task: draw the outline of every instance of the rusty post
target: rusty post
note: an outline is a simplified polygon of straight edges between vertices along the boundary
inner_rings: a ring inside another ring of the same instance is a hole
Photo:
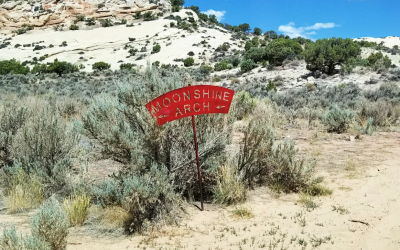
[[[198,172],[199,185],[201,198],[201,210],[204,211],[203,202],[202,182],[200,170],[199,156],[198,151],[198,147],[196,134],[195,123],[195,119],[193,115],[192,118],[192,122],[194,135],[194,139],[196,152],[197,168]]]
[[[201,200],[201,211],[204,211],[203,200],[202,183],[200,168],[199,158],[198,149],[198,145],[197,140],[195,122],[195,118],[193,114],[192,119],[193,130],[194,136],[194,140],[196,153],[197,167],[198,173],[199,185]],[[191,81],[189,80],[188,86],[191,86]],[[190,76],[189,77],[190,79]]]

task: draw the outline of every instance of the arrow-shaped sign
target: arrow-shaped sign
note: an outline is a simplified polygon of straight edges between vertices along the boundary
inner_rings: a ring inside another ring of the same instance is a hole
[[[217,109],[220,109],[226,107],[224,106],[217,106]]]

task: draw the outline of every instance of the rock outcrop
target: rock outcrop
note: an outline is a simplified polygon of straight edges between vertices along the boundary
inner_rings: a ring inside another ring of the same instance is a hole
[[[76,15],[83,15],[87,17],[103,18],[112,17],[130,19],[132,13],[147,11],[156,11],[169,10],[171,7],[169,0],[161,0],[156,4],[150,2],[150,0],[126,0],[128,1],[114,0],[99,1],[95,0],[71,0],[67,1],[43,0],[42,2],[31,4],[25,1],[12,1],[4,3],[0,7],[0,28],[5,29],[13,29],[18,28],[25,24],[37,27],[40,27],[64,23],[68,26],[72,22]]]

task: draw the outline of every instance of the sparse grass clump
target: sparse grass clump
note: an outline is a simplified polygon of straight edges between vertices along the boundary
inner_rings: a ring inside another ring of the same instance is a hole
[[[214,190],[214,202],[216,203],[228,205],[240,203],[244,202],[246,199],[246,195],[247,191],[246,188],[239,178],[233,167],[225,166],[219,167],[220,173],[220,179],[217,184]]]
[[[242,204],[243,205],[238,205],[237,208],[236,206],[232,212],[233,215],[238,217],[245,218],[249,218],[254,217],[254,215],[251,208],[247,206]]]
[[[64,207],[66,211],[71,225],[76,226],[84,225],[83,224],[87,219],[89,214],[90,196],[89,198],[85,193],[79,195],[75,194],[68,199],[64,199]]]
[[[16,173],[10,177],[9,189],[5,191],[5,203],[8,208],[8,212],[12,213],[39,206],[43,200],[43,181],[39,177],[32,175],[28,175],[22,168],[18,168],[11,169]]]

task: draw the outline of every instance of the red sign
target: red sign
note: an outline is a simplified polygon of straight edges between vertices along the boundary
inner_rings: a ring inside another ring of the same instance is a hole
[[[147,104],[146,107],[151,114],[156,118],[159,126],[172,121],[186,117],[196,115],[212,113],[228,113],[234,95],[234,91],[223,87],[207,85],[196,85],[182,88],[171,91],[158,97]]]

